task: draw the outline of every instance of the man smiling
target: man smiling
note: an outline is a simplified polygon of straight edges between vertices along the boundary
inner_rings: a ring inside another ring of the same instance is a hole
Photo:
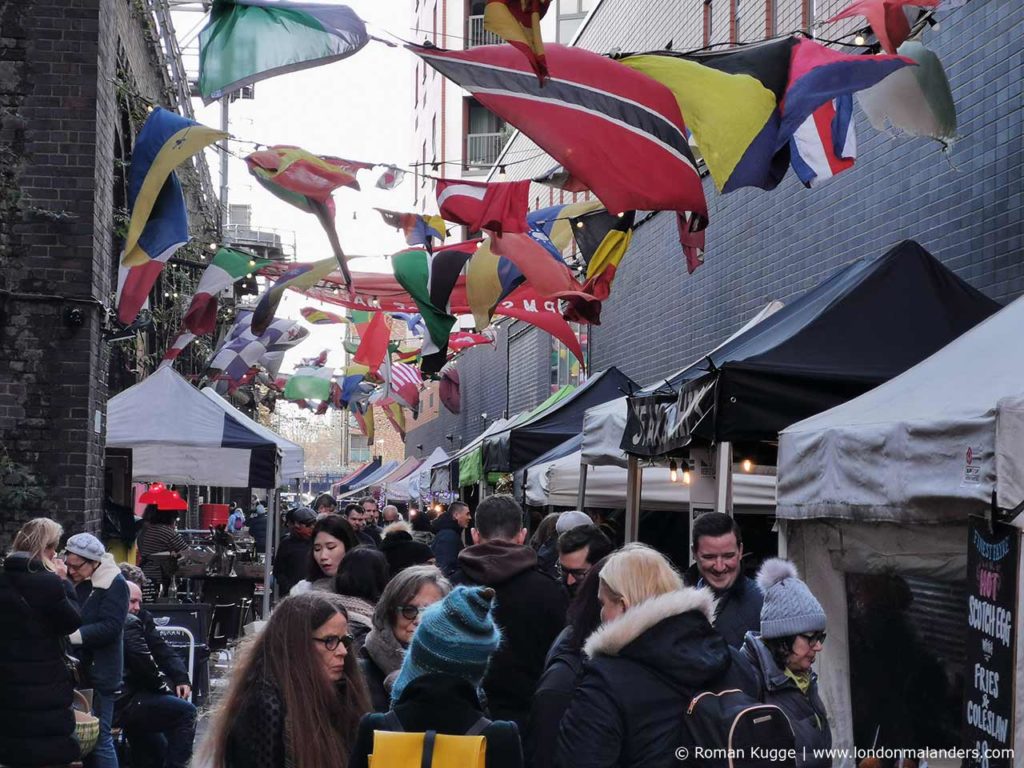
[[[759,631],[763,597],[753,580],[742,574],[741,563],[743,554],[742,535],[732,516],[720,513],[705,513],[694,522],[692,534],[692,549],[700,577],[695,586],[709,586],[719,601],[714,626],[731,647],[739,648],[743,643],[745,633],[750,630]]]

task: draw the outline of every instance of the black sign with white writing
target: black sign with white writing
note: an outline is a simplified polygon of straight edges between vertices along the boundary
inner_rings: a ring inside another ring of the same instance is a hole
[[[995,523],[990,534],[987,520],[971,516],[968,537],[968,602],[964,710],[964,738],[968,756],[963,766],[983,768],[1010,768],[1012,761],[1005,750],[1013,748],[1015,639],[1020,545],[1020,531],[1006,524]],[[993,750],[1003,750],[1000,756],[993,755]]]

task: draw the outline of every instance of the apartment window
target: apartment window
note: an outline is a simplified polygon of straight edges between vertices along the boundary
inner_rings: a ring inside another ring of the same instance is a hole
[[[580,363],[564,344],[551,336],[550,392],[554,393],[563,386],[570,385],[578,386],[587,380]],[[574,323],[569,324],[578,337],[585,358],[589,358],[588,327]]]
[[[593,6],[595,0],[557,0],[557,42],[565,44],[571,42],[580,26]]]
[[[505,122],[471,96],[465,100],[466,118],[466,144],[464,156],[464,166],[490,166],[497,160],[507,134]]]
[[[741,4],[742,0],[732,0],[732,7],[731,38],[730,42],[737,43],[740,41],[741,33],[741,21],[742,11]]]
[[[713,33],[713,5],[712,0],[705,0],[704,5],[704,46],[707,46],[711,44]]]

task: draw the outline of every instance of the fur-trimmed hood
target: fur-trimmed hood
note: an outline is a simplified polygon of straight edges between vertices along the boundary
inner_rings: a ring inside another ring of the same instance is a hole
[[[589,637],[583,651],[596,664],[604,657],[626,659],[650,668],[668,683],[683,691],[691,691],[706,684],[726,671],[731,663],[726,641],[711,627],[716,607],[716,601],[710,589],[685,587],[680,590],[653,598],[629,609],[620,617],[602,626]]]

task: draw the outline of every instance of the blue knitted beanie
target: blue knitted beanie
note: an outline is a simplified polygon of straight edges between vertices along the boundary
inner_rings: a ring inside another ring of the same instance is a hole
[[[493,589],[459,586],[441,601],[431,606],[424,612],[407,651],[400,671],[391,691],[392,702],[397,701],[408,684],[422,675],[441,673],[452,675],[467,680],[476,688],[480,687],[491,656],[500,644],[501,636],[492,616]]]

